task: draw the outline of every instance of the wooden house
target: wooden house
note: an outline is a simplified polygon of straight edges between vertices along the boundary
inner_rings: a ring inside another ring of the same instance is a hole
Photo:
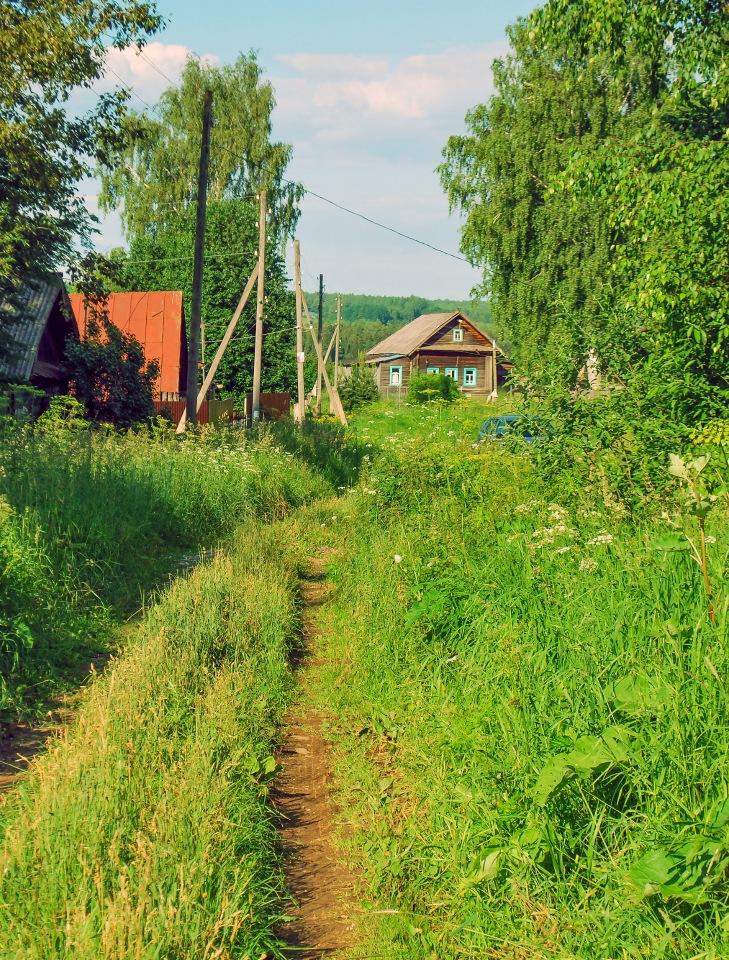
[[[182,292],[176,291],[111,293],[105,307],[109,320],[122,331],[133,335],[143,346],[146,360],[156,360],[160,367],[160,376],[158,382],[158,400],[163,401],[177,401],[186,393],[186,384],[188,351]],[[87,315],[83,294],[71,295],[70,300],[82,338],[85,334]]]
[[[466,395],[483,398],[494,396],[507,375],[510,365],[506,356],[494,339],[482,331],[463,312],[423,314],[367,351],[367,362],[376,366],[377,385],[382,396],[396,396],[406,391],[410,378],[417,373],[438,373],[447,375],[457,382],[462,392]]]
[[[0,381],[12,384],[27,384],[43,390],[48,396],[67,392],[68,380],[64,370],[66,343],[69,338],[79,340],[79,332],[62,279],[26,279],[14,293],[12,301],[6,300],[0,303],[0,323],[3,333],[8,335],[9,343],[7,353],[0,354]]]

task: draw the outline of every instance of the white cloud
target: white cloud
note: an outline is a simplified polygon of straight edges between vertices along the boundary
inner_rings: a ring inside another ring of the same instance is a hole
[[[506,43],[479,47],[459,47],[428,55],[416,55],[396,60],[387,58],[303,54],[278,58],[286,76],[271,76],[276,91],[275,136],[294,144],[294,159],[289,173],[311,189],[406,234],[457,254],[459,220],[448,215],[448,206],[435,171],[448,136],[463,130],[466,110],[492,95],[491,61],[506,51]],[[303,258],[315,273],[323,270],[330,290],[465,298],[480,276],[471,267],[358,220],[308,195],[303,202],[299,230]]]
[[[188,58],[193,55],[193,50],[183,45],[162,43],[154,40],[142,48],[131,46],[121,50],[111,47],[107,49],[105,87],[112,88],[121,84],[132,87],[142,100],[153,103],[158,99],[161,93],[171,85],[179,82],[180,75]],[[204,55],[201,60],[208,63],[218,63],[218,58],[212,55]]]
[[[386,133],[422,135],[461,122],[467,109],[488,97],[492,89],[490,64],[505,48],[504,43],[476,48],[463,47],[450,49],[437,54],[411,56],[394,62],[385,58],[305,54],[278,58],[289,75],[275,80],[279,108],[277,118],[288,125],[308,127],[318,138],[335,141],[380,137]]]

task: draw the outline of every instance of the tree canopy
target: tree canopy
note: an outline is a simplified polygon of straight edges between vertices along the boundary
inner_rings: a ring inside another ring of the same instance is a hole
[[[93,89],[93,82],[104,75],[105,49],[110,45],[120,49],[132,44],[143,44],[148,36],[158,30],[162,22],[154,3],[135,0],[100,0],[92,4],[78,0],[3,0],[0,6],[2,24],[0,34],[0,295],[9,295],[22,275],[54,271],[71,254],[76,238],[87,239],[93,222],[75,188],[81,178],[89,174],[95,162],[106,163],[116,147],[117,135],[128,93],[124,91],[100,95],[95,108],[78,117],[69,108],[69,96],[77,88]]]
[[[107,210],[119,208],[125,233],[130,240],[145,236],[157,236],[196,200],[201,131],[203,90],[213,91],[213,123],[211,133],[208,196],[213,201],[252,199],[262,189],[267,189],[271,231],[281,240],[296,224],[302,188],[283,177],[292,155],[291,145],[271,140],[275,96],[271,83],[264,80],[254,53],[240,55],[232,65],[214,66],[190,56],[178,84],[163,92],[153,117],[148,113],[131,113],[123,120],[121,145],[114,166],[102,168],[101,207]]]
[[[208,203],[206,234],[206,255],[202,307],[205,338],[204,362],[209,365],[257,260],[258,230],[258,213],[256,204],[244,199],[212,200]],[[152,236],[138,236],[131,241],[128,251],[115,251],[113,255],[117,268],[116,287],[125,290],[181,290],[188,317],[192,288],[193,266],[192,253],[195,229],[195,208],[190,206],[174,217],[168,217],[165,228]],[[267,243],[265,289],[265,348],[263,356],[262,390],[292,390],[296,383],[295,336],[295,302],[293,292],[288,289],[285,268],[275,235]],[[222,397],[232,396],[240,407],[252,384],[256,297],[253,293],[238,323],[236,332],[221,362],[216,380],[222,387]]]
[[[726,282],[729,232],[729,19],[720,0],[671,0],[661,5],[634,0],[552,0],[512,28],[510,56],[494,65],[496,93],[487,104],[474,108],[467,117],[468,134],[449,139],[440,173],[451,203],[466,215],[461,248],[483,271],[482,292],[491,294],[496,322],[510,332],[527,376],[545,372],[551,341],[571,389],[590,349],[596,349],[604,370],[624,383],[638,375],[655,407],[686,422],[724,406],[729,378],[729,286]]]
[[[292,152],[291,145],[271,141],[271,115],[275,102],[272,86],[264,80],[254,54],[240,55],[233,65],[210,66],[191,56],[178,83],[161,94],[157,118],[144,114],[129,115],[124,125],[124,142],[115,167],[103,173],[102,204],[108,209],[119,207],[129,249],[113,254],[118,268],[116,287],[128,290],[182,290],[188,317],[192,290],[194,236],[203,90],[212,89],[214,120],[211,135],[202,313],[205,335],[205,363],[211,361],[258,257],[258,189],[266,188],[269,195],[265,290],[265,345],[261,387],[265,390],[290,390],[296,385],[295,302],[287,283],[281,251],[284,240],[297,221],[300,189],[284,177]],[[216,376],[223,396],[232,396],[240,407],[252,385],[255,308],[255,294],[247,305]]]

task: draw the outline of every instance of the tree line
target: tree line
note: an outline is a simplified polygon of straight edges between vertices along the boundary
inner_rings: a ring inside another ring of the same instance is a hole
[[[611,415],[617,416],[615,431],[642,431],[646,440],[666,432],[674,443],[678,431],[702,419],[723,416],[729,397],[729,205],[729,17],[721,0],[615,0],[551,0],[509,28],[510,51],[494,63],[495,95],[466,115],[467,133],[449,138],[439,173],[452,208],[464,213],[461,250],[483,273],[478,293],[491,299],[496,326],[510,334],[525,391],[573,417],[587,409],[573,398],[589,355],[612,388]]]

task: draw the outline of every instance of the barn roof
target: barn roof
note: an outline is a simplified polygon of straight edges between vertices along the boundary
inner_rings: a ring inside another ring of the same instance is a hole
[[[42,336],[54,307],[59,299],[68,306],[66,290],[60,278],[53,280],[27,277],[14,293],[14,304],[5,299],[0,304],[0,311],[5,317],[6,330],[11,339],[10,352],[7,357],[0,357],[0,377],[10,381],[29,382],[35,366],[41,368],[42,375],[57,376],[59,372],[46,363],[37,364],[37,356]],[[73,317],[68,310],[68,334],[78,333]]]
[[[501,347],[487,334],[483,331],[468,317],[460,311],[456,310],[448,313],[437,313],[421,315],[367,351],[367,356],[372,362],[385,360],[397,357],[408,356],[414,352],[439,330],[454,319],[460,318],[490,342],[494,343],[498,352],[504,353]]]
[[[160,364],[159,391],[165,393],[184,393],[187,361],[187,341],[183,307],[183,296],[181,291],[161,291],[157,292],[130,292],[109,294],[106,306],[110,321],[123,332],[130,333],[142,344],[147,360],[155,360]],[[86,314],[82,294],[76,294],[69,297],[78,322],[82,338],[85,334]]]

